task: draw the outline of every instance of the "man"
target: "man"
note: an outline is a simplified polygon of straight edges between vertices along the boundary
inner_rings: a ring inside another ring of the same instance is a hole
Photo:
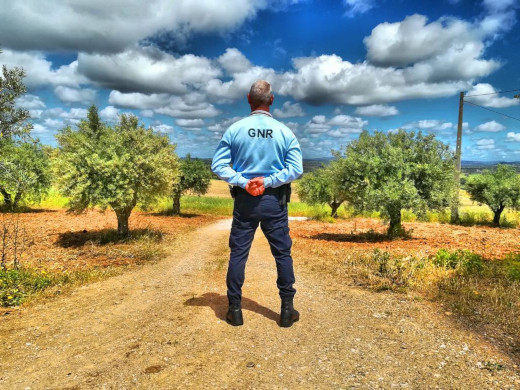
[[[248,97],[248,102],[251,108],[250,116],[236,122],[226,130],[216,150],[211,167],[214,173],[233,186],[234,202],[233,221],[229,241],[231,251],[226,281],[229,309],[226,318],[228,322],[235,326],[242,325],[241,296],[246,263],[255,232],[259,224],[268,241],[276,263],[278,277],[277,284],[281,301],[280,327],[289,327],[299,319],[299,313],[294,309],[293,300],[296,290],[292,287],[295,281],[291,253],[292,242],[289,235],[287,205],[290,188],[288,184],[303,174],[301,149],[295,136],[289,128],[271,117],[269,111],[274,99],[270,84],[263,80],[258,80],[251,87]]]

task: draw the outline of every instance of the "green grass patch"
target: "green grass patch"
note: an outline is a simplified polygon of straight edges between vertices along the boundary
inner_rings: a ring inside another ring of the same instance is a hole
[[[232,197],[194,196],[181,196],[181,213],[188,214],[231,215],[233,208],[233,201]],[[493,215],[487,207],[476,205],[467,200],[464,193],[461,197],[462,205],[460,209],[460,224],[466,226],[482,225],[487,226],[492,226]],[[336,221],[330,216],[331,208],[326,205],[311,205],[301,202],[289,202],[289,216],[301,216],[323,221],[332,222]],[[450,211],[448,209],[439,211],[427,211],[422,217],[409,210],[402,210],[402,222],[414,222],[418,221],[429,222],[450,223]],[[38,207],[52,209],[65,208],[68,200],[52,187],[47,196],[40,203]],[[355,213],[351,206],[344,204],[338,210],[338,217],[342,220],[357,217],[382,219],[379,212],[369,212]],[[146,208],[139,207],[135,209],[167,214],[172,208],[172,200],[168,196],[160,199],[157,203]],[[501,227],[512,228],[520,226],[520,212],[508,209],[502,214]]]
[[[104,277],[112,275],[115,271],[112,269],[76,271],[72,272],[52,273],[45,272],[47,271],[28,268],[22,268],[18,269],[0,269],[0,306],[7,307],[17,306],[53,288],[55,293],[60,293],[62,288],[74,285],[78,285],[97,280]]]
[[[69,199],[63,196],[53,187],[49,191],[47,195],[43,198],[39,204],[39,207],[46,209],[54,209],[65,208]]]
[[[181,214],[197,214],[220,215],[232,215],[233,209],[233,199],[213,197],[197,196],[183,196],[181,199]],[[160,213],[169,214],[172,209],[172,202],[171,198],[163,198],[154,206],[153,210]]]

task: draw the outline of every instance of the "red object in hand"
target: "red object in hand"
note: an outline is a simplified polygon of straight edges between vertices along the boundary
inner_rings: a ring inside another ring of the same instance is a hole
[[[263,194],[265,190],[265,188],[263,184],[265,178],[261,177],[257,177],[249,180],[246,186],[246,191],[253,196],[258,196]]]

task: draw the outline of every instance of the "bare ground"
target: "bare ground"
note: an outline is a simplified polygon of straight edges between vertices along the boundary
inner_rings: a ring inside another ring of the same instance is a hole
[[[295,259],[298,292],[295,302],[302,319],[288,330],[278,327],[279,302],[275,282],[275,267],[267,244],[259,230],[249,259],[243,302],[245,325],[235,328],[223,321],[227,306],[225,292],[228,222],[220,222],[189,233],[166,260],[133,270],[116,277],[79,288],[73,293],[16,311],[0,318],[0,389],[80,389],[101,388],[112,389],[237,388],[314,388],[519,389],[520,385],[518,369],[509,358],[477,335],[460,328],[433,306],[391,293],[376,293],[344,285],[339,281],[323,280]]]

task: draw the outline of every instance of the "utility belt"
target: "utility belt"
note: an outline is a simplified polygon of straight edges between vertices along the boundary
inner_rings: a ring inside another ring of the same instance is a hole
[[[281,205],[285,205],[290,202],[291,192],[292,192],[290,183],[275,188],[271,187],[264,189],[264,194],[274,195],[278,197]],[[239,186],[230,186],[229,187],[232,198],[236,198],[239,193],[244,193],[249,195],[246,190]]]

